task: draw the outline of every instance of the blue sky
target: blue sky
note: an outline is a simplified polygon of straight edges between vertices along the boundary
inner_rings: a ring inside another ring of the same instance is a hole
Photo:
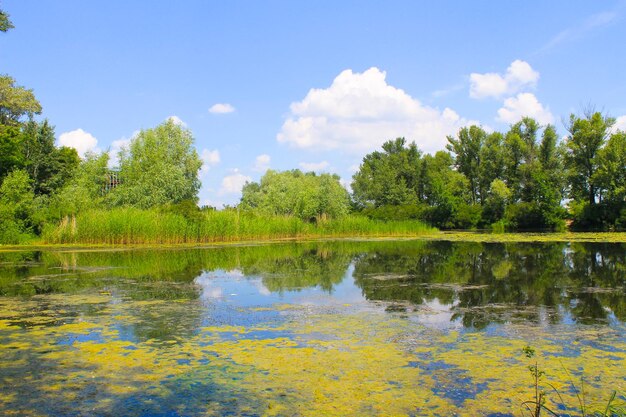
[[[43,115],[55,125],[58,142],[85,149],[115,149],[140,129],[153,127],[173,115],[193,131],[198,151],[205,161],[199,202],[218,206],[238,202],[240,186],[246,180],[258,180],[266,168],[282,170],[296,168],[338,173],[347,183],[365,154],[398,135],[407,137],[429,153],[443,148],[446,136],[466,123],[479,123],[489,129],[504,130],[523,115],[532,115],[544,123],[552,122],[564,134],[563,119],[591,105],[617,118],[622,129],[626,124],[626,53],[626,1],[480,1],[468,2],[434,1],[164,1],[2,0],[0,7],[10,14],[16,28],[0,36],[0,73],[9,73],[21,85],[32,88],[44,109]]]

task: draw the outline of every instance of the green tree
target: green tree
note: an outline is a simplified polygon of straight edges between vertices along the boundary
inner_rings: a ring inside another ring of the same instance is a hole
[[[46,119],[41,123],[31,120],[24,125],[22,148],[25,169],[33,180],[35,193],[49,195],[63,186],[66,180],[70,178],[74,170],[78,165],[80,160],[75,149],[66,147],[57,148],[54,143],[55,139],[54,129]]]
[[[611,135],[605,146],[598,152],[598,167],[593,177],[592,182],[598,186],[600,193],[604,200],[622,202],[626,201],[626,132],[619,131]]]
[[[10,29],[14,28],[13,24],[12,23],[9,18],[8,14],[1,10],[0,11],[0,31],[2,32],[6,32]]]
[[[398,138],[392,141],[388,141],[383,144],[383,152],[375,151],[365,156],[358,172],[354,174],[352,183],[353,197],[359,207],[378,207],[388,205],[405,205],[416,204],[420,199],[420,164],[421,154],[414,142],[406,146],[405,138]]]
[[[466,176],[452,169],[453,159],[449,152],[439,151],[434,156],[425,155],[422,160],[422,169],[425,203],[430,206],[423,216],[425,220],[437,227],[446,228],[472,228],[476,226],[480,217],[480,206],[472,204],[472,197],[469,182]]]
[[[57,193],[52,196],[49,211],[49,216],[51,220],[58,220],[69,215],[74,215],[83,210],[100,207],[104,204],[103,190],[108,177],[108,165],[109,157],[107,153],[87,153],[66,183]]]
[[[473,126],[461,128],[458,133],[456,138],[449,135],[447,139],[449,143],[446,147],[454,156],[454,164],[458,171],[466,176],[469,182],[472,203],[482,202],[485,196],[485,191],[482,187],[483,183],[480,179],[482,149],[488,135],[481,127],[473,125]]]
[[[511,192],[503,181],[499,179],[494,179],[490,185],[490,186],[483,210],[483,220],[486,225],[490,225],[499,221],[504,218],[505,211],[511,197]]]
[[[504,168],[504,157],[503,146],[504,136],[499,132],[493,132],[486,137],[485,142],[480,151],[480,167],[479,172],[480,180],[480,188],[484,191],[486,190],[488,194],[491,187],[494,180],[503,178]]]
[[[22,168],[25,163],[21,147],[24,140],[24,136],[19,126],[9,126],[0,124],[0,181],[10,172],[14,169]]]
[[[598,152],[598,168],[594,176],[593,181],[597,186],[602,200],[604,219],[606,226],[613,228],[626,229],[626,132],[619,131],[611,135],[611,136],[604,147]]]
[[[262,213],[272,215],[291,215],[306,220],[314,219],[318,221],[328,218],[335,218],[343,216],[349,212],[349,195],[340,183],[338,175],[325,174],[317,175],[313,172],[303,173],[298,169],[280,172],[272,170],[268,170],[261,179],[259,183],[254,182],[245,184],[242,191],[241,208],[256,210]]]
[[[31,117],[35,114],[40,114],[42,109],[40,104],[36,99],[32,90],[16,85],[14,79],[7,75],[0,75],[0,124],[5,125],[17,125],[23,116],[27,116]]]
[[[568,130],[569,134],[565,143],[567,149],[566,158],[569,170],[570,192],[570,197],[575,200],[580,201],[586,200],[588,204],[592,205],[596,204],[597,190],[594,178],[599,164],[598,153],[605,143],[615,119],[603,115],[597,111],[582,117],[571,115]]]
[[[33,228],[34,201],[35,197],[31,185],[31,180],[25,170],[14,170],[6,176],[0,187],[0,243],[19,243],[29,236]]]
[[[194,140],[191,131],[169,120],[152,129],[142,130],[131,141],[128,147],[122,150],[119,155],[122,183],[109,194],[110,201],[115,205],[128,205],[140,208],[147,208],[190,200],[197,201],[197,194],[200,187],[198,176],[202,163],[194,147]]]

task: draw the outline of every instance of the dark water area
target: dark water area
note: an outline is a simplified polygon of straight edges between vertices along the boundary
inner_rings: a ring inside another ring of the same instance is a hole
[[[406,241],[344,241],[169,250],[43,251],[0,252],[0,415],[88,416],[337,415],[528,415],[521,405],[534,395],[534,383],[527,368],[536,359],[546,375],[540,383],[557,387],[560,394],[549,396],[548,404],[568,415],[577,415],[576,386],[583,377],[589,407],[603,410],[611,393],[616,390],[616,402],[626,401],[626,245],[613,243],[489,243]],[[538,354],[530,361],[521,352],[529,344]]]

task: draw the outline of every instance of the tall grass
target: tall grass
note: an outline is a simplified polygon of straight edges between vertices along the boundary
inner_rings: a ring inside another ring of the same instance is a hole
[[[325,221],[317,224],[305,222],[295,217],[281,216],[263,216],[249,212],[239,212],[231,210],[204,212],[198,218],[190,219],[180,214],[157,210],[143,210],[132,208],[117,208],[109,210],[92,210],[81,213],[74,217],[63,219],[58,225],[44,229],[42,239],[44,243],[71,244],[111,244],[115,245],[134,244],[170,244],[228,242],[258,240],[309,238],[324,237],[371,237],[394,236],[413,236],[433,231],[433,229],[417,221],[387,221],[373,220],[359,216],[347,216],[340,219]]]

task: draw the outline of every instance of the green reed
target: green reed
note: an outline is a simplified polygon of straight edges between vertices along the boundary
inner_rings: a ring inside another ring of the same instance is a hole
[[[340,237],[413,236],[430,232],[435,230],[417,221],[386,221],[374,220],[359,216],[347,216],[339,219],[317,222],[307,222],[292,216],[265,216],[250,212],[230,210],[202,212],[200,216],[189,218],[179,214],[156,209],[150,210],[143,210],[132,208],[118,208],[109,210],[91,210],[63,219],[56,227],[47,227],[42,235],[43,243],[64,244],[181,244],[305,238]]]

